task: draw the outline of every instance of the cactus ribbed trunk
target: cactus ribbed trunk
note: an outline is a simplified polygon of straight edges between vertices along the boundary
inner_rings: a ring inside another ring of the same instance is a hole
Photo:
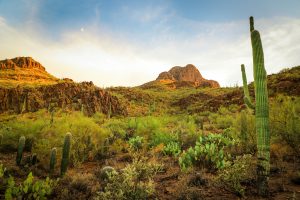
[[[251,33],[252,48],[253,56],[254,80],[256,104],[255,106],[256,128],[257,140],[257,144],[258,156],[257,154],[258,161],[257,165],[258,185],[258,193],[263,196],[266,196],[268,193],[268,183],[270,167],[270,144],[269,121],[269,108],[268,99],[267,82],[267,78],[266,71],[264,65],[264,58],[262,45],[259,32],[254,29]]]
[[[50,170],[49,171],[51,176],[53,173],[55,168],[56,160],[56,152],[57,152],[56,148],[52,148],[50,156]]]
[[[62,157],[61,164],[61,176],[62,176],[66,173],[69,162],[69,158],[71,143],[71,133],[67,133],[65,137],[64,142]]]
[[[250,24],[251,40],[253,59],[253,64],[255,95],[255,107],[251,102],[251,101],[248,89],[247,82],[244,65],[241,66],[245,98],[244,99],[246,104],[251,108],[255,109],[256,132],[257,140],[257,178],[258,194],[261,196],[267,196],[269,192],[268,183],[269,176],[270,170],[270,143],[269,120],[269,105],[268,101],[267,80],[267,76],[264,64],[264,56],[262,44],[259,32],[254,29],[254,21],[253,17],[250,17]]]

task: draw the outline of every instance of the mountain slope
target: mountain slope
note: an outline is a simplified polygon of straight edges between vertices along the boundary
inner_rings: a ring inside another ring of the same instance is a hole
[[[19,85],[21,86],[48,85],[58,83],[59,79],[53,76],[47,72],[45,68],[41,64],[30,57],[17,57],[12,59],[8,59],[0,61],[0,86],[5,87],[15,87]]]

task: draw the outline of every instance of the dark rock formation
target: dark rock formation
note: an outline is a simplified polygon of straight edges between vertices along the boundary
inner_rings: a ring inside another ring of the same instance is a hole
[[[208,80],[204,79],[198,69],[193,65],[189,64],[184,67],[176,66],[172,68],[167,72],[161,72],[156,80],[156,81],[160,81],[167,80],[177,82],[185,82],[192,83],[193,86],[198,87],[210,87],[215,88],[220,87],[219,83],[216,81],[212,80]],[[181,85],[183,84],[178,84]]]
[[[126,108],[121,105],[117,97],[111,95],[108,91],[98,88],[91,82],[76,83],[71,79],[65,78],[60,80],[48,73],[40,63],[29,57],[18,57],[13,59],[8,59],[0,61],[0,88],[0,113],[7,112],[19,113],[28,112],[33,112],[43,108],[56,107],[68,110],[83,110],[84,113],[91,115],[96,112],[108,113],[111,105],[111,115],[126,115],[127,113]]]
[[[67,82],[63,82],[58,84],[46,86],[37,87],[33,88],[24,88],[20,87],[12,88],[0,88],[0,113],[6,112],[8,111],[16,113],[27,112],[33,112],[43,108],[49,108],[50,105],[56,107],[69,110],[82,110],[89,115],[91,115],[96,112],[109,113],[109,104],[111,107],[112,115],[126,115],[127,113],[126,109],[120,103],[117,97],[113,96],[108,92],[95,86],[94,86],[92,82],[74,83]]]

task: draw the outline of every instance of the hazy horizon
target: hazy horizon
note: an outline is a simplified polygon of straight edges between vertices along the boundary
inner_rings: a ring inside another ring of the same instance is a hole
[[[256,29],[260,31],[264,48],[266,69],[268,74],[275,73],[286,67],[292,67],[300,64],[300,15],[299,11],[300,1],[289,0],[282,4],[280,0],[248,1],[242,1],[232,0],[224,2],[218,1],[159,1],[155,0],[149,1],[103,1],[91,0],[87,1],[29,0],[14,0],[8,1],[0,0],[0,60],[21,56],[31,56],[45,67],[48,72],[59,78],[70,78],[76,81],[92,81],[99,86],[136,86],[155,79],[160,72],[166,71],[175,66],[184,66],[189,63],[195,65],[206,79],[212,79],[217,81],[223,86],[241,85],[240,64],[245,64],[248,75],[248,81],[252,81],[252,57],[250,41],[248,19],[250,15],[254,16]]]

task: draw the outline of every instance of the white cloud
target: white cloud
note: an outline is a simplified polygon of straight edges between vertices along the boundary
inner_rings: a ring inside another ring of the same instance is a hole
[[[84,32],[78,30],[63,33],[59,41],[48,40],[40,33],[35,31],[21,30],[11,26],[0,15],[0,59],[10,58],[18,56],[31,56],[42,63],[50,73],[58,77],[68,77],[78,81],[91,81],[100,86],[115,86],[119,85],[130,86],[139,85],[156,78],[159,73],[167,70],[171,67],[177,65],[183,66],[189,63],[196,65],[205,78],[217,80],[224,86],[233,85],[237,83],[241,84],[240,64],[245,63],[248,74],[248,80],[252,81],[252,62],[250,40],[247,20],[227,23],[200,23],[188,20],[176,19],[183,28],[189,28],[186,32],[190,30],[190,34],[179,35],[168,25],[167,20],[158,26],[165,28],[155,34],[144,43],[132,42],[131,38],[120,37],[94,27],[85,26]],[[294,66],[300,64],[300,19],[280,18],[275,19],[256,20],[256,27],[260,31],[264,47],[266,68],[268,73],[278,72],[281,68]],[[145,20],[153,19],[153,16],[146,16]]]

